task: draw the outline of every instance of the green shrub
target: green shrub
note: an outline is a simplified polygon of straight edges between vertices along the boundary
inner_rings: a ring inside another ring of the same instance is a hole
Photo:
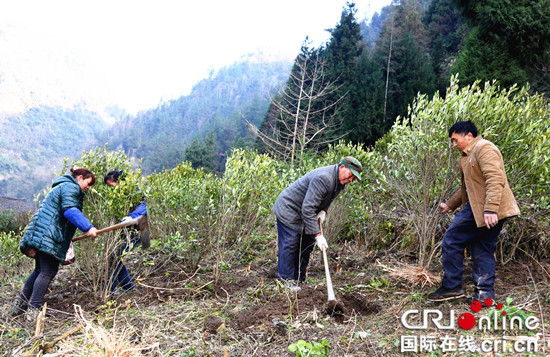
[[[383,184],[383,191],[388,193],[384,204],[385,210],[411,223],[418,237],[407,243],[417,249],[420,265],[429,265],[439,245],[443,230],[448,224],[448,218],[438,215],[438,204],[446,199],[458,187],[457,167],[458,151],[449,145],[448,128],[454,123],[461,120],[472,120],[478,128],[481,136],[494,142],[502,152],[510,184],[525,215],[533,206],[538,210],[548,210],[548,198],[550,194],[550,174],[549,169],[550,153],[550,135],[548,102],[541,96],[528,94],[527,88],[502,89],[495,83],[486,83],[482,88],[478,82],[460,89],[457,80],[453,79],[444,99],[437,94],[430,100],[424,95],[419,95],[406,118],[399,119],[388,134],[377,143],[375,151]],[[522,217],[511,221],[509,229],[517,232],[517,225],[526,225]],[[544,241],[533,242],[530,238],[516,244],[545,245]],[[531,250],[526,245],[523,250]]]
[[[224,254],[230,252],[233,257],[225,258],[219,255],[217,259],[232,260],[239,259],[244,256],[249,249],[257,245],[262,246],[275,240],[272,235],[275,219],[272,208],[279,193],[293,181],[293,172],[287,169],[283,163],[264,154],[258,154],[254,151],[246,151],[238,149],[233,151],[226,164],[226,170],[220,181],[221,189],[218,204],[220,211],[220,222],[218,226],[219,246]]]
[[[0,209],[0,232],[13,232],[18,233],[24,230],[26,226],[30,219],[32,212],[21,213],[17,213],[14,209]]]
[[[158,238],[166,254],[177,256],[186,261],[187,268],[194,270],[205,256],[210,252],[217,239],[214,233],[218,220],[218,202],[220,186],[219,181],[214,175],[205,173],[202,169],[194,170],[189,163],[183,162],[173,169],[150,175],[146,180],[145,189],[147,195],[149,224],[152,236]]]
[[[138,163],[137,168],[123,151],[111,151],[106,147],[83,152],[82,157],[70,164],[66,159],[64,168],[60,175],[73,166],[89,168],[96,176],[96,184],[87,190],[85,197],[83,213],[92,223],[98,229],[104,228],[117,223],[137,206],[141,202],[143,195],[141,188],[141,169]],[[95,295],[106,299],[111,286],[108,281],[109,273],[114,267],[109,266],[109,256],[122,239],[129,239],[129,230],[121,229],[104,233],[93,239],[86,238],[75,243],[75,252],[77,265],[91,285]],[[116,187],[111,187],[104,184],[103,178],[111,170],[124,170],[123,178]],[[77,236],[84,232],[77,232]]]
[[[159,237],[165,249],[185,260],[188,268],[194,270],[205,257],[216,259],[218,265],[222,263],[227,264],[245,259],[250,248],[270,241],[274,219],[271,213],[271,209],[278,194],[284,187],[289,175],[281,163],[265,155],[258,155],[255,151],[234,150],[228,159],[223,176],[219,178],[202,170],[194,170],[189,163],[182,163],[173,169],[150,175],[146,183],[150,224],[154,235]]]
[[[1,276],[5,277],[18,276],[22,274],[22,272],[35,262],[31,259],[27,259],[21,252],[19,248],[21,237],[21,233],[7,232],[0,232],[0,272]]]

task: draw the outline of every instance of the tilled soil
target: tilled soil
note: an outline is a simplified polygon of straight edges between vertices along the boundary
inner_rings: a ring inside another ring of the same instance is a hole
[[[327,311],[327,294],[322,263],[313,259],[307,281],[297,294],[287,290],[275,277],[276,262],[272,260],[260,260],[232,267],[216,275],[211,269],[200,267],[194,271],[186,271],[182,262],[171,260],[157,266],[144,265],[136,252],[128,260],[127,265],[137,287],[136,291],[110,296],[105,300],[97,295],[75,265],[61,268],[45,298],[48,305],[48,321],[45,334],[50,340],[64,332],[55,330],[73,322],[76,304],[89,314],[90,319],[106,326],[120,326],[123,322],[115,322],[117,318],[124,318],[126,329],[133,329],[138,346],[148,343],[163,351],[179,351],[180,355],[195,350],[201,355],[256,355],[263,356],[286,355],[288,346],[299,339],[312,340],[327,339],[334,355],[367,356],[385,354],[395,355],[396,341],[404,331],[398,318],[404,310],[412,308],[421,309],[426,307],[425,296],[438,286],[419,287],[392,277],[373,259],[353,257],[339,257],[339,267],[331,266],[336,297],[345,309],[343,314],[330,316]],[[496,299],[512,296],[517,303],[531,302],[524,309],[541,315],[536,300],[541,301],[544,316],[548,317],[550,294],[550,263],[529,261],[497,265]],[[10,306],[25,277],[20,277],[18,281],[12,280],[1,288],[0,301],[4,336],[15,328],[27,328],[30,335],[32,330],[20,318],[12,319],[9,315]],[[437,308],[444,312],[450,309],[468,311],[468,301],[438,304]],[[464,286],[467,293],[472,293],[471,262],[467,260],[464,275]],[[4,342],[0,355],[13,352],[19,343],[14,339]],[[348,340],[354,331],[363,331],[369,338]],[[439,267],[435,263],[434,274],[440,275]]]

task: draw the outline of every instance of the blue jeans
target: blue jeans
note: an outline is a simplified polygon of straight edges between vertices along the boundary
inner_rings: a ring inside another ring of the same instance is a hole
[[[464,249],[469,246],[473,259],[473,265],[472,274],[475,287],[474,298],[479,299],[494,298],[495,264],[494,251],[498,236],[506,219],[499,220],[496,226],[490,229],[483,227],[477,227],[469,201],[467,202],[465,208],[456,215],[444,236],[442,244],[442,260],[444,271],[442,286],[447,289],[456,289],[462,287]]]
[[[112,293],[118,285],[124,290],[128,290],[134,287],[133,283],[129,273],[126,267],[122,261],[122,256],[141,243],[139,234],[137,234],[130,237],[130,245],[126,239],[123,240],[113,252],[110,257],[110,266],[114,265],[116,260],[116,265],[113,272],[110,277],[111,291]]]
[[[278,241],[278,268],[277,277],[283,279],[290,279],[294,280],[305,281],[307,268],[311,253],[315,245],[315,235],[307,235],[302,232],[297,232],[287,227],[277,219]]]

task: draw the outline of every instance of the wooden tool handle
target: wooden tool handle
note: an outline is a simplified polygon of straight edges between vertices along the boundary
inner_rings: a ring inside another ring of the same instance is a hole
[[[328,264],[328,260],[325,246],[323,246],[321,250],[323,255],[324,265],[326,278],[328,301],[336,301],[335,296],[332,284],[329,268]],[[321,234],[324,235],[323,232],[321,221],[321,219],[318,219],[319,226],[321,231]]]
[[[323,255],[324,263],[326,278],[328,301],[336,301],[335,296],[333,288],[329,269],[328,264],[328,260],[326,252],[326,249],[323,245],[322,251]]]
[[[139,217],[128,221],[122,222],[99,230],[95,233],[98,234],[104,233],[106,232],[120,228],[126,227],[132,225],[139,223],[139,218],[141,218],[141,216]],[[85,238],[89,236],[86,235],[82,235],[72,239],[73,242],[75,242]]]

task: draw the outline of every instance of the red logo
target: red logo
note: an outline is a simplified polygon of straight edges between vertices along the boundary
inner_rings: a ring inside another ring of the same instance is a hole
[[[459,325],[462,329],[467,330],[471,329],[475,326],[476,320],[472,313],[467,312],[459,316]],[[471,303],[470,306],[473,312],[479,312],[482,308],[482,303],[476,300]],[[493,305],[493,301],[491,298],[487,298],[484,302],[485,306],[489,306]],[[497,310],[502,310],[503,305],[499,303],[496,306]],[[506,315],[506,311],[502,311],[502,315]]]

